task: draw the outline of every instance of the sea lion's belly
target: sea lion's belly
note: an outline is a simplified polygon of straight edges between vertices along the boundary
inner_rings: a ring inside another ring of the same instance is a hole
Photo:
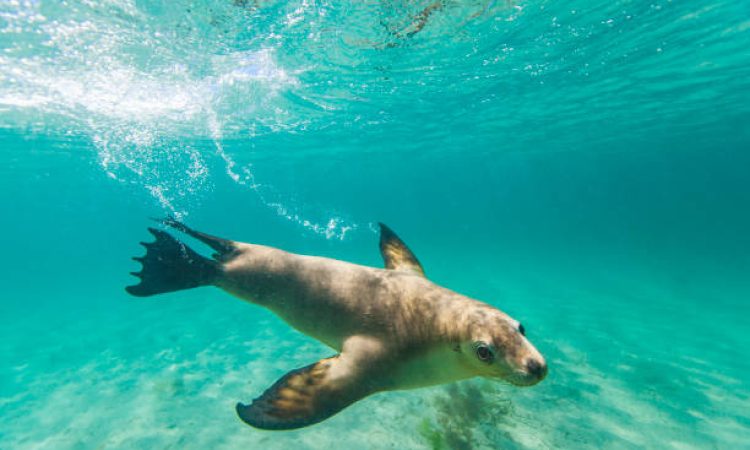
[[[393,296],[387,274],[381,270],[324,258],[298,255],[262,248],[262,252],[247,256],[226,264],[223,278],[218,284],[221,288],[238,297],[268,308],[291,326],[337,350],[341,350],[343,342],[348,336],[358,334],[381,335],[388,332],[388,308],[399,301],[388,297]]]

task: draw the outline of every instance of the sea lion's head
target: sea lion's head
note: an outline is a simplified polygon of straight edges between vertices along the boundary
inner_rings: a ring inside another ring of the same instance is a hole
[[[470,321],[465,338],[458,346],[464,360],[477,375],[492,378],[498,378],[519,386],[531,386],[543,380],[547,373],[547,367],[545,359],[535,347],[527,339],[525,329],[522,324],[498,310],[488,307]]]
[[[547,375],[547,366],[544,358],[539,352],[525,337],[525,329],[520,323],[501,311],[481,302],[471,303],[464,297],[457,302],[447,301],[443,305],[457,305],[454,318],[441,332],[448,334],[452,350],[458,353],[445,367],[453,372],[447,378],[459,379],[474,376],[481,376],[502,379],[519,386],[531,386],[541,381]],[[381,223],[380,249],[387,269],[396,270],[402,278],[406,273],[411,281],[423,279],[425,272],[416,257],[401,239],[389,228]],[[437,291],[448,296],[457,296],[444,291]],[[423,284],[416,286],[428,286]]]

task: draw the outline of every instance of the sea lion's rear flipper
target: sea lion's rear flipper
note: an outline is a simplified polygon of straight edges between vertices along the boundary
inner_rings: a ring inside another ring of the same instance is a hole
[[[227,260],[237,252],[236,242],[230,240],[206,234],[195,230],[171,217],[163,219],[153,219],[162,224],[171,227],[192,237],[206,244],[217,252],[211,256],[215,259],[222,262]]]
[[[239,416],[245,423],[260,429],[277,430],[295,429],[321,422],[377,390],[378,363],[382,360],[379,345],[366,338],[348,338],[342,354],[322,360],[308,366],[289,372],[257,398],[249,406],[238,402],[236,409]]]
[[[387,269],[409,271],[422,276],[425,276],[423,268],[416,257],[401,239],[388,227],[380,222],[380,250]]]
[[[140,272],[131,273],[140,279],[140,284],[126,287],[126,291],[132,295],[142,297],[192,288],[212,284],[221,272],[219,263],[203,257],[164,231],[152,228],[148,229],[157,240],[150,243],[141,243],[146,249],[145,256],[132,258],[142,264],[143,268]]]

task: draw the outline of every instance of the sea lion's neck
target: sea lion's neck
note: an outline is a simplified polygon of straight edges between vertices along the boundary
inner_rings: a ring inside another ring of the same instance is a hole
[[[478,324],[482,322],[487,309],[492,309],[486,304],[444,288],[437,286],[436,292],[431,300],[431,304],[424,306],[435,312],[432,321],[432,333],[442,340],[453,344],[462,342],[471,339]]]
[[[440,343],[427,348],[425,351],[413,355],[400,364],[394,367],[390,381],[389,390],[400,390],[431,386],[471,378],[478,374],[465,364],[460,353],[450,345]]]

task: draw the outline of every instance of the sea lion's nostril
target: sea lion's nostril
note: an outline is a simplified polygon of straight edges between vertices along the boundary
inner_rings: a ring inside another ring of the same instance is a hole
[[[534,359],[530,359],[532,360],[528,360],[526,364],[528,373],[536,377],[541,379],[546,375],[547,369],[546,364],[540,362]]]

